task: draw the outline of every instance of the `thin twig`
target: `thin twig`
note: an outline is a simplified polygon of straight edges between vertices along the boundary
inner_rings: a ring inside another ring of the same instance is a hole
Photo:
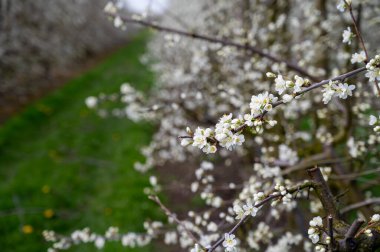
[[[375,204],[380,204],[380,198],[372,198],[359,202],[355,203],[344,208],[340,211],[342,215],[348,212],[359,208],[365,206]]]
[[[367,223],[367,225],[359,231],[356,234],[354,238],[358,238],[361,235],[367,230],[369,230],[374,227],[379,225],[378,224],[377,222],[373,222],[371,223]]]
[[[166,215],[174,220],[178,225],[182,227],[191,239],[196,243],[203,248],[204,248],[200,242],[194,235],[186,226],[182,221],[178,219],[176,215],[169,210],[161,201],[156,195],[153,195],[149,196],[149,200],[150,199],[159,205],[161,209],[165,212]]]
[[[360,44],[365,53],[366,57],[365,63],[367,63],[369,60],[369,55],[362,35],[359,28],[358,29],[358,24],[356,19],[353,13],[352,4],[347,4],[349,3],[345,0],[345,2],[348,7],[351,18],[353,22],[354,28]],[[375,86],[377,90],[379,97],[380,95],[380,88],[377,79],[375,79]]]
[[[371,174],[380,172],[380,168],[376,168],[378,169],[374,169],[365,171],[358,173],[345,174],[339,175],[331,175],[330,174],[329,179],[338,180],[353,180],[357,179],[357,178],[362,176]]]
[[[345,1],[345,2],[348,7],[351,18],[352,19],[355,31],[356,34],[363,50],[364,50],[366,57],[365,63],[366,62],[368,62],[369,58],[368,52],[365,45],[363,38],[359,29],[358,26],[356,19],[353,13],[352,5],[347,3],[347,1]]]

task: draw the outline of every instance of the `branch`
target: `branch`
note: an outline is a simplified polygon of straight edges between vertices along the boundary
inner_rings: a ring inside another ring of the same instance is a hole
[[[331,81],[342,81],[346,79],[356,75],[366,70],[366,67],[362,67],[346,73],[333,78],[321,81],[317,83],[315,83],[299,92],[295,93],[294,97],[297,97],[310,91],[320,87],[327,84]],[[234,130],[234,132],[238,132],[245,129],[247,127],[249,127],[245,124]],[[275,108],[283,104],[286,104],[282,101],[278,101],[278,102],[272,104],[272,108]],[[255,119],[263,118],[267,113],[267,111],[264,111],[264,112],[256,116]]]
[[[282,59],[263,50],[248,44],[242,44],[235,42],[223,39],[200,34],[194,32],[190,32],[173,28],[162,26],[155,23],[144,20],[131,18],[123,16],[116,14],[108,13],[112,17],[120,17],[124,22],[137,24],[154,29],[160,31],[169,33],[176,34],[183,36],[210,42],[214,43],[218,43],[224,46],[229,46],[234,47],[238,49],[248,51],[261,57],[266,58],[273,62],[284,63],[288,68],[293,70],[309,78],[310,80],[317,81],[319,78],[309,73],[304,69],[298,65],[289,61]]]
[[[348,212],[359,208],[365,206],[375,204],[380,204],[380,198],[371,198],[373,199],[369,199],[356,203],[355,203],[344,208],[340,211],[342,215]]]
[[[306,188],[315,187],[314,183],[310,181],[309,181],[289,189],[288,188],[288,192],[291,193],[297,192],[301,190]],[[282,195],[280,194],[272,194],[260,202],[256,204],[255,205],[254,207],[258,208],[275,199],[282,197]],[[227,233],[230,235],[236,232],[237,229],[247,220],[251,217],[250,215],[246,215],[237,223],[233,226],[233,228]],[[207,252],[212,252],[224,242],[224,236],[222,236],[217,242],[208,249],[207,248]]]
[[[339,245],[340,251],[354,251],[357,249],[358,245],[357,241],[355,240],[355,236],[358,232],[360,228],[364,223],[364,221],[359,219],[356,219],[349,228],[345,235],[343,239],[339,241]]]
[[[327,84],[331,81],[342,81],[346,79],[356,75],[366,70],[366,67],[362,67],[346,73],[333,78],[321,81],[317,83],[315,83],[299,92],[295,93],[294,97],[302,96],[301,95],[306,93],[312,90],[320,87]],[[246,124],[244,124],[234,130],[231,131],[235,133],[242,131],[248,127]],[[285,104],[285,102],[281,100],[279,101],[271,104],[273,109],[281,105]],[[264,111],[264,112],[254,117],[254,119],[261,119],[261,121],[264,117],[268,112],[269,111]],[[207,139],[210,143],[214,144],[218,143],[218,140],[214,138],[208,137]],[[179,136],[180,139],[190,139],[194,137],[187,135],[189,136]]]
[[[331,192],[319,168],[317,167],[308,170],[309,175],[312,180],[312,181],[316,183],[316,193],[323,206],[323,207],[327,213],[331,215],[334,219],[339,220],[340,220],[340,218],[339,213],[335,204],[334,197]]]
[[[356,219],[350,227],[347,232],[345,236],[345,239],[352,238],[354,238],[357,233],[362,225],[364,224],[364,221],[359,219]]]
[[[328,217],[328,234],[330,238],[329,249],[330,252],[332,252],[333,251],[335,242],[334,243],[333,228],[334,228],[333,225],[333,218],[330,214]]]
[[[365,171],[358,173],[345,174],[339,175],[335,175],[331,174],[329,178],[333,180],[355,180],[360,177],[366,175],[375,173],[379,173],[380,172],[380,168],[376,168],[378,169],[374,169]]]

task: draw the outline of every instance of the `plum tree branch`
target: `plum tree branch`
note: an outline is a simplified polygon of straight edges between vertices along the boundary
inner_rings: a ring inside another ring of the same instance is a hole
[[[313,81],[318,81],[319,78],[311,74],[303,68],[297,64],[280,58],[266,51],[250,45],[248,44],[242,44],[232,41],[220,38],[213,37],[206,35],[199,34],[194,32],[190,32],[178,29],[163,26],[146,20],[140,19],[131,18],[123,16],[116,14],[108,14],[113,17],[118,17],[125,22],[138,24],[155,30],[169,33],[176,34],[183,36],[210,42],[214,43],[218,43],[224,46],[229,46],[234,47],[238,49],[247,51],[257,55],[261,57],[269,59],[271,61],[279,63],[284,63],[289,69],[293,70],[306,77]]]
[[[315,183],[311,181],[308,181],[300,185],[296,186],[295,186],[287,190],[291,194],[307,188],[315,187]],[[275,199],[283,197],[281,194],[271,194],[263,200],[255,205],[254,207],[258,208],[262,206]],[[237,223],[236,223],[228,233],[228,234],[232,235],[231,234],[235,233],[238,228],[251,217],[250,215],[246,215]],[[221,245],[224,241],[224,236],[222,236],[218,241],[205,251],[209,252],[213,251]]]
[[[317,195],[323,206],[324,210],[336,220],[340,220],[340,217],[339,212],[335,204],[334,196],[332,194],[319,168],[315,166],[315,168],[310,169],[309,168],[308,173],[313,182],[316,183],[315,189]]]
[[[295,93],[293,97],[297,97],[310,91],[318,88],[329,83],[331,81],[343,81],[346,79],[356,75],[366,70],[366,67],[362,67],[357,69],[356,69],[333,78],[325,80],[312,84],[308,87],[299,92]],[[248,125],[244,124],[239,127],[233,130],[234,133],[242,131],[248,127]],[[281,105],[285,104],[285,102],[281,100],[271,104],[273,109]],[[254,117],[254,119],[263,119],[263,118],[268,112],[269,111],[265,111]],[[218,143],[218,141],[214,138],[210,138],[210,136],[207,140],[212,143]],[[188,138],[192,138],[192,136],[179,136],[180,139]]]
[[[328,217],[328,234],[330,238],[329,249],[330,252],[333,251],[335,242],[334,241],[334,237],[333,222],[333,218],[330,214]]]
[[[367,205],[378,204],[380,204],[380,198],[372,198],[359,202],[355,203],[344,208],[340,211],[343,215],[344,214],[348,212],[359,208]]]
[[[362,67],[346,73],[333,78],[321,81],[313,84],[299,92],[295,93],[294,97],[297,97],[310,91],[320,87],[327,84],[331,81],[342,81],[346,79],[356,75],[366,70],[366,67]],[[279,101],[272,104],[272,108],[275,108],[281,105],[286,104],[282,101]],[[264,112],[254,117],[256,119],[262,118],[269,112],[265,111]],[[247,127],[249,127],[245,124],[235,130],[235,132],[238,132],[245,129]]]

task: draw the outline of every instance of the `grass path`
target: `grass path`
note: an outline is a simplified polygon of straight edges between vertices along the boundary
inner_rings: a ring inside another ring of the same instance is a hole
[[[88,226],[102,234],[110,224],[119,226],[122,231],[142,231],[142,221],[147,218],[154,218],[160,215],[152,203],[148,201],[142,191],[148,183],[148,178],[133,170],[133,163],[141,158],[138,149],[149,142],[153,130],[150,125],[142,124],[138,125],[124,119],[101,119],[86,108],[84,102],[85,97],[103,92],[107,93],[118,90],[121,83],[128,82],[135,84],[136,88],[146,91],[151,86],[153,75],[138,61],[145,48],[146,36],[139,36],[93,69],[68,83],[64,87],[29,107],[26,111],[7,122],[0,130],[0,251],[46,251],[48,246],[41,237],[41,232],[45,229],[52,229],[65,234],[73,230]],[[152,248],[128,250],[116,244],[105,247],[105,251],[152,251]],[[92,244],[75,248],[68,251],[94,251]]]

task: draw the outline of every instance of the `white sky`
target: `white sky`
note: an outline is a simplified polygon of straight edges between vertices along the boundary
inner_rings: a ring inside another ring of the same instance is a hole
[[[159,14],[163,12],[167,6],[169,0],[123,0],[129,8],[130,9],[135,12],[138,13],[146,12],[148,8],[150,4],[150,11]]]

